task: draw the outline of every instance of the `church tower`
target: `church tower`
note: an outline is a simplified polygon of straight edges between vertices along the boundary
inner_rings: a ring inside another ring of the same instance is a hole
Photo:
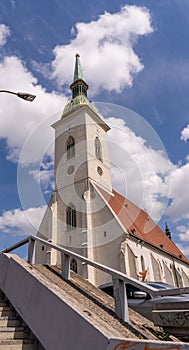
[[[96,184],[109,193],[112,193],[112,188],[110,166],[107,136],[107,132],[110,128],[101,118],[97,110],[90,102],[87,97],[88,86],[84,79],[79,54],[76,54],[75,66],[73,83],[70,86],[72,94],[72,98],[66,105],[60,120],[53,124],[55,131],[55,193],[57,204],[57,243],[92,259],[94,258],[93,222],[92,213],[93,192],[91,183]],[[78,266],[74,268],[85,277],[88,278],[88,272],[85,266]]]

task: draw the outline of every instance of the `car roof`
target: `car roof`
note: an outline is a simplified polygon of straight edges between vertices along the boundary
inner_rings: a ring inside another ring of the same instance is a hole
[[[169,289],[176,288],[176,287],[170,284],[166,283],[159,281],[161,282],[148,281],[150,282],[146,282],[146,284],[147,284],[153,287],[153,288],[162,289]]]

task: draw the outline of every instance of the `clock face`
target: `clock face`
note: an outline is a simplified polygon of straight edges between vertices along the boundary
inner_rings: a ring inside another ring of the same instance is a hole
[[[67,174],[70,175],[74,172],[75,169],[73,165],[70,165],[67,170]]]
[[[101,177],[103,173],[103,172],[102,168],[99,166],[98,165],[97,170],[98,173]]]

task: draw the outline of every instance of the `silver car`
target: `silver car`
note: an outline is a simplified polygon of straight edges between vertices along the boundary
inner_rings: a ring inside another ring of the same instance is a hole
[[[128,305],[130,307],[143,316],[152,321],[153,321],[152,316],[152,311],[155,310],[157,305],[162,304],[161,309],[167,309],[166,305],[171,303],[174,309],[178,311],[182,309],[189,311],[189,298],[189,294],[181,294],[174,296],[168,296],[170,295],[162,296],[153,296],[149,293],[145,292],[131,284],[126,284],[126,291],[127,295]],[[172,289],[176,287],[162,282],[146,282],[146,284],[158,290],[163,289]],[[99,288],[108,294],[113,296],[113,287],[112,283],[111,283],[100,286]],[[188,313],[188,324],[189,322],[189,312]]]

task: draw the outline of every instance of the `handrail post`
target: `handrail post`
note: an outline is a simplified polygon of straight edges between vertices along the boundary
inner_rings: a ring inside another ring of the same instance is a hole
[[[128,302],[127,299],[126,290],[126,286],[124,281],[120,279],[116,276],[112,276],[113,286],[114,297],[115,303],[115,308],[116,314],[118,317],[119,318],[125,322],[129,322]]]
[[[62,276],[64,280],[68,281],[70,278],[70,256],[68,254],[62,253],[61,254],[61,266]]]
[[[34,240],[31,236],[29,239],[28,246],[28,263],[32,264],[34,262],[34,258],[35,242],[35,238]]]

